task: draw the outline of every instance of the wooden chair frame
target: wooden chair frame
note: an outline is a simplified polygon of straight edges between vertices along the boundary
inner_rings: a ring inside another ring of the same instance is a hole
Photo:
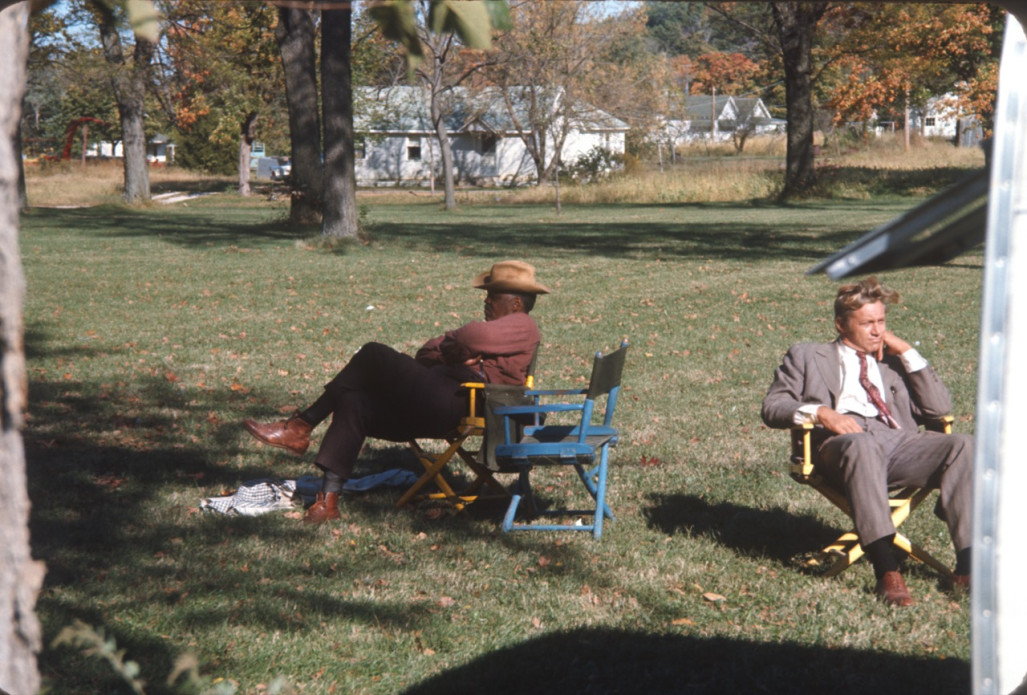
[[[465,509],[468,504],[483,498],[508,500],[512,494],[494,476],[495,471],[491,470],[484,464],[481,450],[486,429],[486,422],[482,412],[487,386],[484,382],[465,382],[460,387],[468,391],[468,410],[453,433],[443,438],[447,445],[443,451],[437,453],[428,451],[416,439],[409,440],[408,444],[425,471],[397,501],[395,507],[401,508],[413,502],[429,499],[448,502],[458,511]],[[463,461],[473,474],[473,479],[469,485],[458,492],[454,490],[444,476],[447,466],[455,458]],[[539,348],[536,344],[529,366],[523,390],[531,389],[534,385]],[[421,493],[429,483],[436,488],[437,492]],[[468,444],[471,439],[479,440],[479,447],[475,449]],[[522,387],[500,387],[518,389]]]
[[[813,447],[813,425],[807,424],[790,429],[792,452],[790,474],[793,479],[816,490],[851,519],[852,512],[844,493],[830,484],[816,471]],[[864,554],[854,529],[843,534],[822,550],[823,557],[835,558],[825,575],[829,577],[838,575],[857,561]],[[909,486],[893,490],[890,494],[891,517],[896,530],[935,489]],[[937,570],[946,578],[951,580],[952,574],[950,569],[900,532],[896,531],[893,544],[911,557]],[[926,424],[928,429],[950,433],[953,417],[949,415]]]
[[[468,391],[468,414],[463,417],[455,432],[444,439],[449,445],[441,452],[428,452],[417,440],[410,440],[408,444],[425,470],[419,478],[396,502],[396,507],[400,508],[412,502],[426,499],[447,501],[458,511],[464,509],[467,505],[484,497],[509,499],[510,493],[494,476],[492,471],[478,461],[479,451],[468,447],[468,440],[483,437],[485,430],[485,418],[479,414],[479,404],[483,398],[485,383],[469,382],[460,385]],[[472,482],[459,492],[455,491],[443,475],[445,470],[455,456],[463,461],[475,476]],[[427,493],[420,492],[430,482],[439,491]],[[483,487],[491,491],[487,496],[481,492]],[[533,377],[529,376],[527,389],[533,382]]]

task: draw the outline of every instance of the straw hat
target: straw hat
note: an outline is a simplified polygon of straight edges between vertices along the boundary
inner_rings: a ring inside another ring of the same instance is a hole
[[[476,276],[473,283],[473,287],[489,291],[534,294],[544,294],[551,293],[550,289],[536,282],[535,275],[535,268],[526,262],[515,260],[494,263],[491,269]]]

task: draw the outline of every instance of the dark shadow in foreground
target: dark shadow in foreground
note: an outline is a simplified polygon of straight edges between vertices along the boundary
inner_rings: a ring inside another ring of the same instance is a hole
[[[912,657],[850,649],[832,649],[792,644],[762,644],[722,638],[707,639],[675,634],[660,635],[612,629],[582,629],[553,634],[492,653],[433,677],[404,691],[408,695],[439,695],[527,693],[534,695],[591,693],[636,695],[737,694],[767,693],[778,694],[905,692],[938,694],[970,692],[970,665],[965,661]]]

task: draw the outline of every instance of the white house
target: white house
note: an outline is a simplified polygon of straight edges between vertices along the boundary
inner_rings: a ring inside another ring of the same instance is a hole
[[[169,164],[174,162],[175,154],[175,145],[166,135],[157,134],[147,142],[147,160],[151,163]],[[105,141],[89,144],[87,156],[96,157],[119,158],[123,157],[123,144],[121,140],[114,142]]]
[[[923,136],[941,138],[954,141],[957,136],[961,139],[961,146],[971,146],[977,144],[983,137],[979,120],[975,115],[965,113],[960,107],[956,95],[950,93],[942,96],[929,98],[923,112],[915,115],[913,124]]]
[[[401,86],[381,89],[365,88],[358,91],[355,101],[356,175],[358,184],[366,186],[420,184],[439,172],[441,165],[439,146],[429,116],[429,94],[420,88]],[[473,93],[461,87],[446,92],[444,112],[454,163],[454,175],[458,181],[480,185],[507,185],[532,181],[536,176],[536,170],[499,90]],[[623,154],[628,124],[602,111],[588,106],[577,111],[561,152],[561,160],[569,165],[596,146],[615,154]],[[526,99],[513,99],[513,107],[519,122],[526,123]],[[562,93],[552,92],[554,100],[562,98]],[[547,161],[554,153],[547,147]]]
[[[702,140],[729,141],[738,130],[747,129],[753,135],[782,132],[786,121],[773,118],[765,104],[760,98],[717,95],[690,95],[685,97],[665,123],[663,137],[674,146]]]

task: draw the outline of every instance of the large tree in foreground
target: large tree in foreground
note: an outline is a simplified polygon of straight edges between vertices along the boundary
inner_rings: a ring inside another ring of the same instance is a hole
[[[24,449],[21,435],[27,396],[27,388],[23,339],[23,306],[25,287],[18,249],[19,194],[18,189],[18,158],[13,146],[18,128],[26,77],[28,1],[0,10],[0,43],[5,53],[5,67],[0,72],[0,482],[0,644],[0,690],[14,695],[33,695],[41,686],[35,658],[41,647],[41,630],[34,612],[35,601],[43,579],[43,567],[31,558],[28,527],[30,505],[27,492]]]

